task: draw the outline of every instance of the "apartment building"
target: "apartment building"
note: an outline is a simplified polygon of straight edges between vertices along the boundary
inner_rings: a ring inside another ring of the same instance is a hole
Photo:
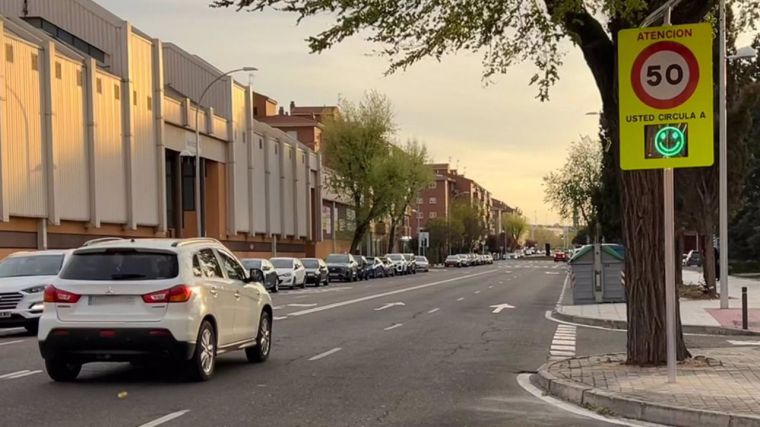
[[[291,134],[254,118],[258,108],[252,87],[239,83],[196,55],[144,33],[91,0],[0,0],[0,44],[3,48],[0,91],[0,255],[17,250],[74,247],[91,238],[103,236],[147,237],[204,235],[217,238],[241,255],[313,254],[321,235],[321,163],[319,155]],[[195,209],[196,154],[199,159],[201,205]],[[201,228],[196,227],[196,211],[200,212]],[[197,129],[200,149],[195,150]],[[199,100],[206,86],[209,92]]]

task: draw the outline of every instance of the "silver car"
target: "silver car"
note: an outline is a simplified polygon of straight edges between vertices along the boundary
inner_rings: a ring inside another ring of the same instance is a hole
[[[429,263],[428,259],[424,256],[415,256],[416,266],[417,271],[429,272]]]

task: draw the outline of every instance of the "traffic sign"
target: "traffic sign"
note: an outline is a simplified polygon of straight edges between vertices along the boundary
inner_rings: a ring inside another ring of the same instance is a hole
[[[619,117],[620,137],[620,161],[622,169],[629,170],[709,166],[713,164],[713,122],[712,27],[708,23],[620,30],[618,37]]]

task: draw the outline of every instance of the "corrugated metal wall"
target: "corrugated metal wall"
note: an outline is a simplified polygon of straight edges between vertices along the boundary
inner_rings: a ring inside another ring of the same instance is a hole
[[[284,168],[281,172],[283,178],[282,185],[282,211],[284,219],[283,230],[284,234],[291,236],[295,234],[294,219],[294,179],[295,171],[293,166],[294,162],[295,151],[290,144],[283,143],[283,164]]]
[[[297,207],[296,214],[298,228],[296,231],[298,237],[306,236],[308,229],[308,212],[311,210],[306,197],[308,184],[306,172],[306,156],[303,149],[297,149],[297,161],[295,166],[296,170],[297,183],[296,188]]]
[[[246,105],[246,90],[236,86],[233,89],[233,100],[234,108],[233,123],[234,127],[233,132],[233,142],[232,153],[234,165],[234,174],[233,178],[234,182],[229,186],[235,194],[234,199],[234,205],[235,219],[234,230],[238,232],[248,232],[250,229],[249,206],[249,159],[250,155],[247,141],[246,128],[247,124],[245,111]]]
[[[43,160],[42,143],[42,114],[41,75],[38,70],[42,65],[42,52],[36,47],[14,38],[6,37],[6,46],[0,47],[0,57],[5,67],[7,87],[6,113],[7,133],[6,156],[8,169],[6,189],[9,190],[10,215],[32,217],[45,217],[47,213],[46,184],[46,167]],[[12,58],[8,58],[9,44],[12,51]],[[37,70],[33,69],[33,60],[37,65]]]
[[[253,175],[254,191],[254,228],[257,233],[266,233],[266,215],[267,211],[266,190],[266,159],[265,152],[264,137],[257,134],[255,140],[252,152],[254,157],[254,171]]]
[[[209,70],[208,66],[199,65],[196,59],[190,54],[170,43],[163,44],[165,79],[165,83],[194,100],[197,101],[208,84],[216,78],[218,74]],[[229,96],[228,85],[220,84],[213,85],[204,98],[203,107],[212,106],[217,113],[225,118],[229,117]]]
[[[134,120],[134,130],[133,163],[135,172],[133,176],[135,192],[135,206],[136,224],[141,225],[158,225],[158,201],[157,150],[152,109],[153,83],[151,41],[132,33],[130,37],[130,72],[133,83],[133,93],[130,98],[133,104],[132,109]]]
[[[57,184],[57,192],[56,203],[61,219],[85,221],[89,220],[89,172],[85,132],[84,73],[83,65],[60,56],[56,56],[52,83],[53,93],[53,117],[54,171]]]
[[[95,202],[102,222],[124,224],[127,220],[126,191],[126,177],[123,142],[121,101],[116,99],[115,94],[120,92],[120,81],[117,77],[99,70],[96,74],[96,91],[94,95],[95,134],[96,182],[100,185],[96,186]]]

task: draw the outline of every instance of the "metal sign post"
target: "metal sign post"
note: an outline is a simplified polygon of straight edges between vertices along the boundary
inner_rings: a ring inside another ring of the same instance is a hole
[[[618,69],[620,109],[620,162],[623,170],[663,169],[663,223],[665,280],[666,338],[668,383],[676,382],[676,314],[674,204],[674,168],[709,166],[713,164],[713,148],[712,27],[706,23],[671,26],[671,10],[680,0],[670,0],[643,21],[641,28],[622,30],[618,35]],[[663,27],[647,27],[661,18]]]

